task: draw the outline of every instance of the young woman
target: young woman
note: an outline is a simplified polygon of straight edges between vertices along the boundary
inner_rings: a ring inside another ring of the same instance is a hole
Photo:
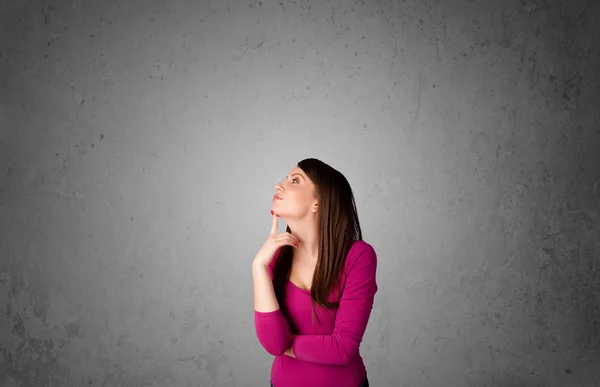
[[[346,178],[336,170],[318,159],[305,159],[292,169],[284,181],[276,185],[272,209],[272,228],[268,238],[255,257],[252,265],[254,288],[255,329],[259,341],[268,352],[275,356],[270,375],[271,387],[369,387],[367,373],[359,349],[371,312],[377,289],[376,276],[377,256],[372,246],[363,241],[352,190]],[[278,216],[287,223],[286,232],[278,233]]]

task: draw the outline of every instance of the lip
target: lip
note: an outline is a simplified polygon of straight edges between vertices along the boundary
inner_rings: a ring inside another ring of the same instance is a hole
[[[283,199],[278,196],[278,195],[274,195],[273,198],[273,200],[281,200]]]

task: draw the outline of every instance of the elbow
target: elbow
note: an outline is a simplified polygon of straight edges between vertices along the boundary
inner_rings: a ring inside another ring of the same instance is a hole
[[[256,319],[255,325],[256,335],[260,343],[268,353],[274,356],[280,356],[284,354],[289,347],[290,341],[290,330],[284,318],[283,323],[276,321],[270,323],[266,323]]]
[[[287,349],[288,348],[282,345],[263,345],[263,346],[267,352],[273,356],[280,356],[284,355]]]
[[[270,337],[262,337],[258,336],[259,341],[265,350],[270,354],[274,356],[279,356],[284,355],[289,347],[289,339],[284,336],[278,338]]]
[[[350,337],[340,337],[339,334],[336,338],[337,343],[336,344],[338,357],[338,364],[342,365],[346,365],[352,362],[359,355],[359,351],[360,341],[354,339]]]
[[[352,348],[344,349],[340,349],[339,355],[338,356],[338,360],[340,365],[346,365],[350,363],[357,357],[359,352],[358,348]]]

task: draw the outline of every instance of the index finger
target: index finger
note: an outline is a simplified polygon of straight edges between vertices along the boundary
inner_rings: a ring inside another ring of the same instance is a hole
[[[271,230],[270,232],[270,236],[277,234],[278,230],[278,218],[276,214],[274,212],[272,216],[273,217]]]

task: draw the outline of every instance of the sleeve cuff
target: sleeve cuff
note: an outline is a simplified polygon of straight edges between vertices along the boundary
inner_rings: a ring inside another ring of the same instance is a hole
[[[277,310],[269,312],[260,312],[255,310],[255,318],[262,320],[274,320],[278,319],[283,318],[283,315],[280,309],[277,309]]]

